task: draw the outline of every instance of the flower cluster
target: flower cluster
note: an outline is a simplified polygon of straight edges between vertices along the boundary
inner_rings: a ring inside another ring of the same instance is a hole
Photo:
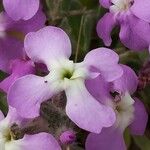
[[[9,110],[5,118],[0,110],[0,150],[59,150],[64,149],[68,146],[76,142],[77,138],[77,133],[84,130],[90,134],[87,136],[85,146],[87,150],[110,150],[125,150],[126,148],[123,136],[124,131],[129,128],[131,134],[138,135],[144,134],[148,118],[144,105],[138,98],[134,96],[138,86],[138,78],[134,71],[129,67],[119,63],[119,55],[114,51],[108,48],[102,47],[94,49],[86,54],[83,61],[79,62],[75,62],[70,59],[72,50],[71,42],[68,35],[59,27],[45,25],[46,19],[39,0],[3,0],[4,11],[0,13],[0,70],[9,74],[6,78],[0,82],[0,88],[7,96],[8,106]],[[112,41],[110,34],[114,26],[120,25],[120,38],[122,43],[127,47],[134,50],[139,50],[148,49],[150,42],[149,34],[150,32],[150,10],[149,12],[150,4],[149,0],[142,2],[139,0],[100,0],[100,4],[111,11],[107,13],[99,21],[97,27],[97,31],[100,38],[102,38],[106,46],[110,46]],[[43,71],[45,75],[38,73],[39,69]]]
[[[150,1],[146,0],[142,1],[138,0],[99,0],[101,5],[104,7],[109,9],[109,12],[104,15],[99,21],[97,25],[97,32],[99,36],[104,42],[106,46],[110,46],[112,41],[111,36],[111,32],[114,27],[119,25],[120,27],[120,31],[119,36],[121,41],[124,45],[130,49],[140,51],[149,47],[150,39],[149,35],[150,31],[150,25],[149,27],[150,19],[150,10],[149,12],[150,5]]]

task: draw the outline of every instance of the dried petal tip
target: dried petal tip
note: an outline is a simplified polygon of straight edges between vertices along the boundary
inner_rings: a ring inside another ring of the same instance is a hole
[[[74,142],[75,142],[76,138],[76,136],[74,132],[72,131],[66,131],[64,132],[60,135],[59,139],[62,144],[70,144]]]
[[[146,62],[142,68],[139,73],[139,82],[138,89],[140,90],[144,89],[147,85],[150,85],[150,60]]]

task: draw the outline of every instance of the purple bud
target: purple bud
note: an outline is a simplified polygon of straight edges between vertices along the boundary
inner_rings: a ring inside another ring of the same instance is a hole
[[[72,131],[67,131],[63,132],[60,136],[59,139],[62,144],[69,144],[73,143],[76,139],[76,136],[74,132]]]

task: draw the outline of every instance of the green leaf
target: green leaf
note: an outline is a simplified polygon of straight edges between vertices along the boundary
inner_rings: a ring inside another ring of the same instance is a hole
[[[7,99],[6,96],[7,98],[6,94],[5,94],[1,92],[0,93],[0,110],[6,115],[8,111],[8,108]]]
[[[131,138],[128,128],[127,128],[124,133],[124,137],[127,148],[129,148],[131,143]]]
[[[82,44],[81,42],[82,46],[81,48],[83,52],[87,52],[89,48],[92,36],[92,33],[94,24],[93,15],[91,14],[89,14],[84,17],[83,30],[82,35],[83,39],[82,37]]]
[[[50,10],[51,6],[51,1],[49,0],[45,0],[46,4],[46,5]]]
[[[150,139],[149,139],[145,136],[134,136],[133,138],[138,147],[142,150],[150,150]]]
[[[80,2],[79,0],[63,0],[62,3],[62,10],[65,11],[70,10],[74,10],[81,9],[83,6]]]
[[[4,78],[7,77],[7,73],[0,71],[0,80],[6,79]]]
[[[81,3],[88,8],[92,8],[95,7],[100,6],[99,2],[97,1],[99,0],[80,0]]]

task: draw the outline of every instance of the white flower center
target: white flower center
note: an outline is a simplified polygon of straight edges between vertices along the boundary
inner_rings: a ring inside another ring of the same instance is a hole
[[[11,133],[11,126],[9,121],[5,119],[1,121],[0,124],[0,150],[21,150],[21,148],[18,142],[20,140],[15,140],[14,137],[15,139],[15,135],[14,135],[12,131]]]
[[[13,139],[12,133],[11,132],[9,128],[7,128],[3,133],[3,139],[4,139],[6,143],[12,141]]]
[[[115,126],[119,128],[123,131],[126,127],[130,125],[130,124],[133,120],[134,116],[134,105],[133,107],[134,101],[129,94],[130,93],[124,93],[126,94],[122,97],[121,101],[117,102],[115,102],[113,103],[113,107],[116,113],[116,115],[117,117]]]
[[[8,127],[4,126],[0,129],[0,150],[8,150],[7,147],[9,145],[13,142],[13,136],[11,132],[9,127],[7,126]]]
[[[9,124],[8,120],[5,119],[1,121],[0,124],[0,140],[3,140],[4,142],[8,142],[12,140],[12,137]]]
[[[49,83],[54,85],[53,86],[55,89],[64,90],[69,86],[67,86],[69,82],[69,81],[73,81],[79,79],[84,79],[88,76],[89,72],[88,74],[88,70],[85,66],[84,63],[72,63],[74,62],[67,59],[62,59],[58,62],[56,62],[52,63],[52,64],[49,69],[50,71],[50,72],[45,78],[45,83]]]
[[[134,0],[111,0],[112,4],[114,4],[110,7],[110,11],[111,11],[115,13],[121,12],[124,11],[128,11],[132,4]]]

